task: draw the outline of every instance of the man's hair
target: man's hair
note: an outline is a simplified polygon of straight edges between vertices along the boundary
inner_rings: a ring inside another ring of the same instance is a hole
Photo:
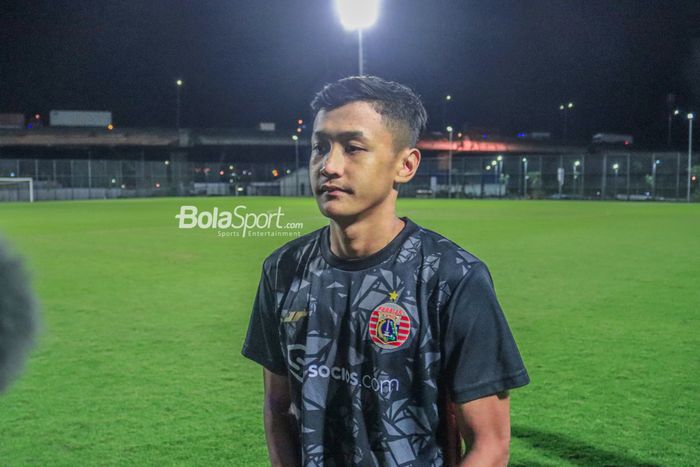
[[[321,110],[332,110],[352,102],[361,101],[370,103],[394,131],[394,142],[396,150],[406,147],[415,147],[421,133],[425,129],[427,121],[427,113],[418,95],[408,87],[399,83],[385,80],[375,76],[351,76],[327,85],[315,95],[311,103],[311,108],[315,117]]]

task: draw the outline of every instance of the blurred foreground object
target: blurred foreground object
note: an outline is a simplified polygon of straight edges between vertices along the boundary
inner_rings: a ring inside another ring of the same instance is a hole
[[[11,256],[8,248],[2,237],[0,237],[0,394],[8,388],[11,381],[21,370],[28,352],[34,346],[34,337],[39,325],[39,314],[37,301],[32,293],[28,277],[20,258],[16,256]]]

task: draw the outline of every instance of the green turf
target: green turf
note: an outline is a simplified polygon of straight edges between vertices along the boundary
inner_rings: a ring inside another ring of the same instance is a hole
[[[216,231],[178,230],[174,216],[182,203],[229,209],[241,203],[258,212],[283,207],[287,221],[304,222],[304,233],[325,225],[312,199],[268,198],[168,199],[0,204],[0,229],[26,257],[43,307],[45,329],[22,378],[0,400],[0,465],[248,465],[267,465],[261,414],[261,369],[239,355],[260,271],[261,260],[286,238],[217,238]],[[398,213],[449,237],[486,262],[533,382],[512,393],[512,434],[511,465],[700,465],[700,337],[700,205],[525,201],[400,200]]]

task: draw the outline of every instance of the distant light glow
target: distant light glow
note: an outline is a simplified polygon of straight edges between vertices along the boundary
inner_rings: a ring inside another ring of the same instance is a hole
[[[673,113],[673,115],[678,115],[680,113],[679,109],[675,109]]]
[[[112,131],[114,128],[113,124],[111,123],[107,125],[107,129],[110,131]]]
[[[451,95],[446,95],[446,98],[444,98],[448,101],[449,101],[453,98],[452,97]]]
[[[278,177],[279,175],[279,173],[277,169],[273,169],[272,172],[273,177]]]
[[[376,23],[379,12],[379,0],[336,0],[336,8],[342,24],[345,29],[351,31],[359,29],[367,29]]]
[[[223,176],[225,172],[222,170],[220,170],[219,173],[220,176]]]
[[[451,126],[447,126],[446,129],[449,133],[452,133],[453,131],[453,127]]]
[[[527,162],[527,158],[523,158],[522,160],[523,162]]]
[[[493,166],[496,166],[497,164],[497,160],[496,162],[495,160],[491,162],[492,167]]]
[[[571,102],[569,102],[567,106],[570,109],[574,107],[574,104]]]
[[[693,120],[694,118],[694,114],[692,113],[688,113],[687,115],[687,119],[689,120]]]
[[[503,156],[501,155],[500,155],[497,157],[497,161],[501,161],[503,160]]]
[[[169,165],[170,163],[170,161],[169,160],[165,160],[164,163],[165,165]]]
[[[298,120],[298,125],[302,125],[303,124],[303,120],[301,119]]]
[[[298,140],[298,136],[297,135],[293,135],[292,138],[293,141],[297,141]]]
[[[183,81],[181,79],[177,79],[179,80],[176,80],[176,85],[179,87],[183,85]]]
[[[526,133],[522,132],[521,132],[517,134],[517,137],[524,138],[526,135]]]
[[[158,181],[155,185],[156,188],[160,188],[160,186],[161,186],[159,182]]]
[[[578,160],[574,162],[574,166],[578,167],[581,164],[580,161],[578,161]]]

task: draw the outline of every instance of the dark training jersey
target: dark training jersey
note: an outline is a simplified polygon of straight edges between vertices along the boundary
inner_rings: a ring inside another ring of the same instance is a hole
[[[242,354],[275,373],[288,376],[292,405],[291,410],[297,419],[303,464],[309,466],[442,466],[446,460],[444,396],[459,404],[530,383],[528,375],[495,293],[491,275],[483,262],[448,239],[403,217],[405,228],[380,251],[358,260],[342,260],[330,251],[329,225],[292,241],[273,252],[263,263],[262,273]]]

